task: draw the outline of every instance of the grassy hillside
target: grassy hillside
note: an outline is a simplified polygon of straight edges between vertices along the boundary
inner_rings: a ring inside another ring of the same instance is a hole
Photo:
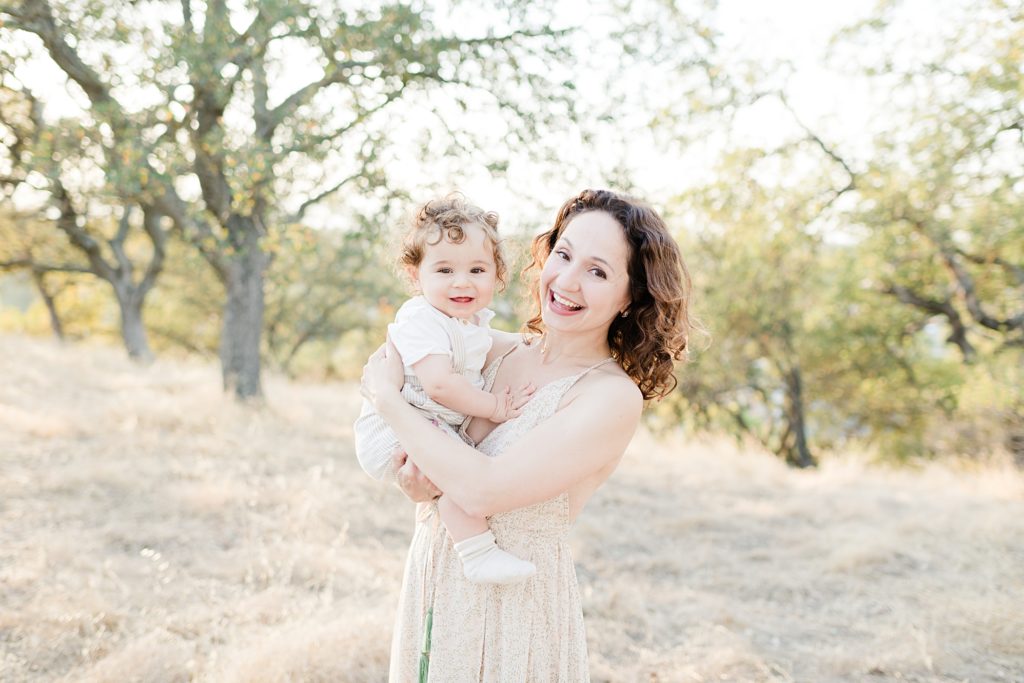
[[[350,426],[359,402],[353,385],[308,385],[267,378],[268,407],[257,411],[237,407],[220,395],[218,367],[198,362],[163,361],[142,370],[127,363],[119,351],[7,336],[0,340],[0,681],[382,681],[412,509],[400,494],[367,478],[353,461]],[[1024,681],[1024,481],[1019,473],[1002,469],[958,470],[947,464],[900,471],[867,468],[853,459],[828,463],[820,471],[792,472],[767,455],[715,441],[660,443],[641,433],[616,474],[585,510],[572,536],[584,601],[594,681],[968,681],[972,683]]]

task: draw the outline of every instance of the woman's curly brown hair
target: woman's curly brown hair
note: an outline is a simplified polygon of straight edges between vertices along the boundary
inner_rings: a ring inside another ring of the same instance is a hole
[[[499,218],[497,212],[487,211],[467,202],[462,194],[455,192],[442,198],[431,200],[420,206],[410,220],[410,224],[402,239],[398,263],[402,266],[417,268],[423,260],[426,247],[440,243],[442,239],[458,244],[465,240],[465,225],[479,225],[492,245],[496,269],[496,277],[502,288],[506,285],[507,265],[503,256],[500,237],[497,230]]]
[[[645,399],[662,398],[675,388],[674,361],[686,359],[689,333],[694,326],[689,314],[691,280],[677,244],[670,234],[664,222],[654,209],[632,198],[606,190],[585,190],[561,206],[552,228],[536,237],[531,246],[532,263],[524,269],[523,274],[534,269],[538,272],[532,279],[530,293],[536,312],[523,326],[530,332],[541,333],[543,328],[539,287],[539,273],[559,238],[575,216],[592,211],[605,211],[622,226],[629,247],[628,266],[630,300],[627,317],[617,316],[611,323],[608,333],[608,342],[613,356],[640,389]]]

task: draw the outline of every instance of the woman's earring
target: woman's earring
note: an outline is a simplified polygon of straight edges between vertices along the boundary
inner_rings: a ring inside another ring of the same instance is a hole
[[[629,311],[627,310],[620,312],[620,317],[623,318],[627,318],[629,315]]]

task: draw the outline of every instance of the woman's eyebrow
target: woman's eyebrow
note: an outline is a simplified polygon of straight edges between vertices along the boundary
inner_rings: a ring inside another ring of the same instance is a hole
[[[616,269],[610,265],[610,263],[604,259],[593,255],[590,259],[597,262],[603,264],[606,268],[614,273]],[[563,242],[571,248],[573,247],[571,241],[564,237],[560,237],[560,241]]]

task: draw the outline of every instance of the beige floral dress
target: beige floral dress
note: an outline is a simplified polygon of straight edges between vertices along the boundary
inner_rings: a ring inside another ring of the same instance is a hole
[[[566,538],[571,526],[567,492],[552,499],[516,510],[493,515],[488,522],[501,548],[536,565],[537,573],[524,583],[509,585],[479,585],[468,582],[434,505],[421,505],[405,571],[391,651],[390,680],[394,683],[417,682],[426,610],[432,601],[433,615],[428,680],[434,683],[574,683],[589,680],[585,631],[575,569]],[[489,456],[497,456],[514,441],[554,413],[564,393],[595,366],[540,387],[517,419],[500,424],[476,446]],[[489,388],[502,358],[485,370],[485,379]]]

